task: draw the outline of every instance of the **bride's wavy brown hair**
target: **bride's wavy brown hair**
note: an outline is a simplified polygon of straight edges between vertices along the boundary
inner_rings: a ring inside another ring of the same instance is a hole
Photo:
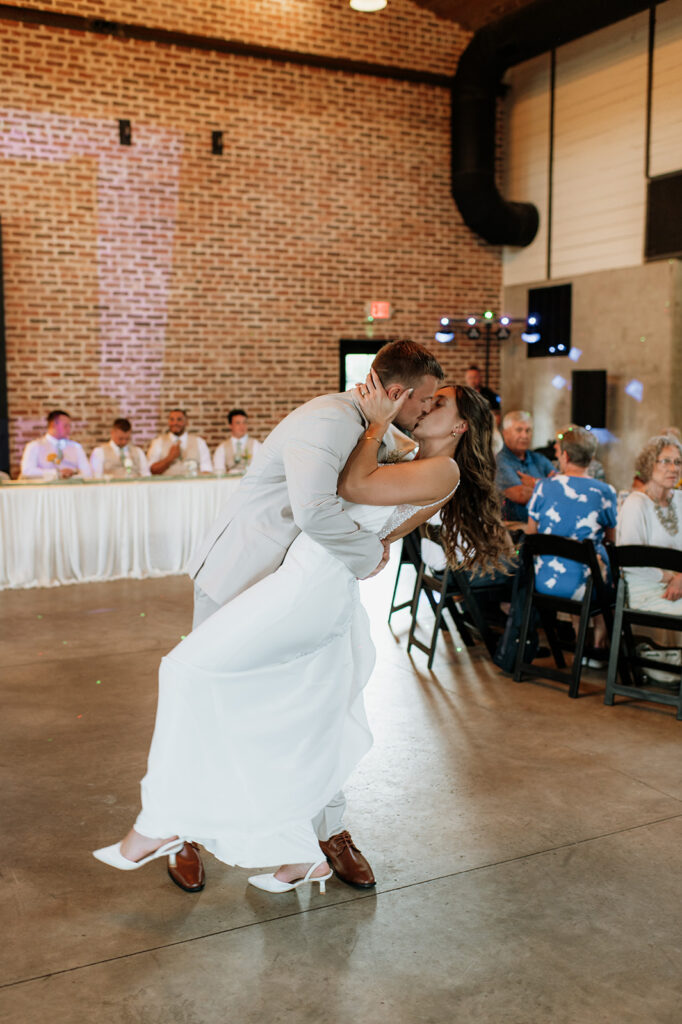
[[[509,535],[502,522],[500,497],[495,484],[496,462],[492,447],[494,424],[493,415],[486,400],[473,388],[456,384],[445,384],[453,389],[460,416],[467,422],[468,428],[461,437],[454,456],[460,471],[460,484],[454,496],[441,509],[441,538],[448,561],[452,566],[470,569],[479,574],[492,573],[495,569],[509,572],[509,566],[502,561],[514,551]]]

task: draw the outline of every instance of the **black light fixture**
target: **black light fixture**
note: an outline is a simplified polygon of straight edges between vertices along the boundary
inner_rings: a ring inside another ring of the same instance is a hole
[[[212,155],[223,155],[223,131],[217,130],[212,132]]]
[[[123,119],[118,121],[119,129],[119,139],[120,145],[129,146],[132,144],[132,135],[131,120]]]
[[[511,329],[513,324],[523,324],[525,329],[521,335],[522,339],[530,344],[539,339],[539,317],[533,314],[527,318],[513,318],[506,315],[496,317],[493,311],[487,310],[480,316],[469,315],[465,318],[453,318],[446,316],[441,317],[439,327],[435,335],[437,341],[444,344],[454,342],[456,334],[456,329],[460,328],[468,339],[476,341],[485,336],[485,385],[488,383],[491,339],[493,335],[500,341],[508,340],[511,336]]]

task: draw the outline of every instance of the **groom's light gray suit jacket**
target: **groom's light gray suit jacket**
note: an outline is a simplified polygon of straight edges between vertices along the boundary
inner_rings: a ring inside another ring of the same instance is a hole
[[[249,471],[225,504],[207,536],[190,561],[189,572],[199,587],[215,602],[222,605],[278,568],[295,537],[303,531],[338,558],[359,578],[370,575],[382,558],[382,546],[376,535],[360,528],[344,510],[336,492],[339,474],[367,424],[349,392],[319,397],[294,410],[270,434],[256,455]],[[389,440],[392,447],[413,448],[412,443],[398,432]]]

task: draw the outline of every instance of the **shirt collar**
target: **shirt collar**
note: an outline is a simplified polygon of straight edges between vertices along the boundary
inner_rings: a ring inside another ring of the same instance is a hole
[[[529,449],[524,453],[524,457],[521,457],[512,452],[510,448],[509,449],[505,442],[504,449],[508,455],[520,462],[525,462],[529,455],[531,450]]]
[[[179,436],[174,434],[170,431],[167,432],[167,436],[170,438],[173,443],[180,443],[186,440],[188,435],[186,430]]]

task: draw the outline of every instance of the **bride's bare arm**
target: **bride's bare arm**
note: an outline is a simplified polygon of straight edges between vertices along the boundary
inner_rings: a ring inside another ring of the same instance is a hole
[[[453,490],[459,479],[459,470],[454,460],[444,456],[392,465],[380,466],[376,460],[381,439],[374,436],[372,423],[351,454],[339,478],[338,493],[342,498],[361,504],[390,506],[399,504],[430,505],[444,498]]]

